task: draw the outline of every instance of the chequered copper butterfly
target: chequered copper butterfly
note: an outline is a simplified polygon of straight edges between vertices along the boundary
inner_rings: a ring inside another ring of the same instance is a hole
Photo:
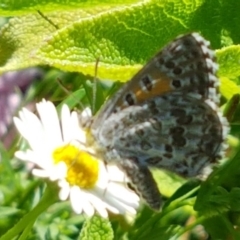
[[[89,125],[89,129],[98,153],[108,162],[114,162],[124,170],[137,190],[150,206],[155,209],[160,209],[161,199],[160,193],[148,167],[157,167],[170,170],[187,177],[191,177],[206,174],[210,166],[220,158],[226,145],[224,141],[228,132],[228,122],[222,115],[218,105],[220,97],[218,90],[219,82],[216,73],[218,66],[215,62],[214,52],[209,47],[209,42],[195,32],[177,38],[166,46],[155,56],[126,84],[106,103]]]

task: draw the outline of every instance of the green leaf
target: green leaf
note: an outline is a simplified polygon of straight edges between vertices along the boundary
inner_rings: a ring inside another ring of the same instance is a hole
[[[154,229],[149,233],[146,235],[139,236],[136,238],[133,239],[138,240],[144,240],[148,239],[155,240],[160,240],[158,239],[164,240],[177,239],[173,236],[177,234],[176,233],[180,231],[181,227],[182,226],[175,225],[171,225],[169,226],[159,227]]]
[[[220,76],[229,78],[230,79],[234,79],[240,76],[240,69],[239,65],[240,59],[240,45],[231,45],[233,46],[226,47],[216,51],[216,54],[218,62],[220,66],[219,73]]]
[[[65,103],[70,109],[73,109],[76,105],[80,103],[82,99],[85,95],[86,93],[84,89],[80,89],[76,91],[71,94],[65,99],[61,103],[58,107],[58,109],[62,109],[62,107]]]
[[[165,202],[164,207],[165,208],[173,201],[181,197],[195,189],[195,192],[191,195],[196,195],[197,187],[199,186],[200,182],[200,180],[196,179],[192,179],[190,180],[177,189],[175,193]],[[189,197],[193,197],[191,196],[186,196]]]
[[[232,211],[236,211],[239,212],[240,210],[240,188],[232,188],[230,194],[230,203],[231,209]]]
[[[169,197],[180,187],[186,182],[186,180],[175,174],[170,172],[157,169],[153,169],[152,171],[154,178],[156,181],[159,187],[161,193],[166,196]]]
[[[239,65],[240,59],[240,45],[234,45],[222,49],[217,51],[216,52],[217,57],[219,65],[220,65],[219,73],[218,73],[221,78],[221,83],[220,90],[222,94],[225,98],[230,99],[234,94],[238,94],[240,93],[240,89],[238,85],[237,84],[237,79],[240,75],[240,69]]]
[[[203,182],[200,188],[194,208],[201,214],[208,216],[215,216],[221,213],[229,211],[231,208],[233,200],[233,196],[237,196],[236,201],[238,201],[238,191],[235,190],[231,193],[231,189],[236,187],[240,187],[239,181],[240,175],[239,166],[240,150],[238,146],[238,150],[236,154],[233,158],[226,161],[220,168],[213,172],[205,182]],[[230,193],[228,190],[225,189],[230,189]]]
[[[0,37],[0,49],[1,53],[0,60],[0,65],[5,67],[0,67],[0,72],[14,70],[42,64],[45,64],[36,57],[36,52],[40,46],[44,44],[53,33],[57,31],[57,29],[36,12],[36,14],[27,15],[10,19],[8,23],[1,28]],[[85,16],[90,15],[78,9],[77,11],[67,12],[59,12],[51,13],[50,16],[51,21],[60,28],[62,28],[72,22],[72,19],[78,19]]]
[[[47,0],[49,1],[41,0],[33,1],[25,0],[19,1],[15,0],[11,1],[6,0],[2,0],[1,2],[0,9],[0,15],[2,16],[17,15],[25,13],[34,12],[41,9],[41,11],[53,11],[69,9],[84,8],[90,8],[92,9],[97,7],[108,8],[112,6],[137,2],[136,0],[125,0],[120,3],[116,0],[97,1],[91,2],[93,1],[86,1],[68,0],[70,1],[62,0],[58,1],[54,0]]]
[[[161,215],[159,214],[154,217],[150,216],[150,218],[146,219],[145,223],[141,226],[140,226],[136,229],[134,229],[135,231],[129,233],[129,239],[134,240],[143,240],[148,239],[155,240],[159,239],[164,240],[175,239],[174,237],[182,228],[182,226],[169,224],[166,224],[166,221],[161,222]]]
[[[111,225],[109,221],[98,216],[94,216],[90,219],[86,220],[86,221],[80,234],[79,239],[84,240],[94,239],[99,240],[104,240],[108,239],[109,240],[113,239],[113,233]]]
[[[236,229],[234,229],[233,225],[229,221],[226,216],[222,214],[222,215],[217,216],[207,219],[202,223],[204,226],[207,232],[210,234],[212,240],[213,239],[240,239],[240,235],[238,230]]]
[[[162,2],[151,0],[131,5],[125,7],[111,8],[111,12],[101,9],[93,8],[92,12],[87,8],[80,10],[75,10],[76,5],[72,5],[75,9],[70,11],[64,11],[45,14],[58,28],[57,29],[45,19],[38,14],[34,14],[11,19],[7,25],[1,31],[0,45],[1,55],[0,64],[2,65],[0,72],[23,68],[40,64],[47,64],[61,69],[67,71],[76,71],[93,75],[96,59],[100,57],[100,63],[98,71],[98,77],[105,79],[109,79],[125,81],[131,77],[137,71],[162,47],[168,42],[180,34],[193,31],[199,31],[211,42],[214,48],[220,48],[223,35],[218,34],[222,28],[223,18],[228,28],[230,21],[225,20],[225,15],[232,11],[232,7],[223,1],[221,4],[217,0],[209,1],[200,0],[187,2],[182,0],[172,1],[170,0]],[[65,8],[65,2],[59,2],[59,9]],[[231,17],[240,18],[235,11]],[[214,25],[209,25],[209,22],[214,22]],[[235,36],[235,42],[240,40]],[[25,6],[24,3],[22,5],[31,9],[31,6]],[[233,21],[237,28],[237,22]],[[228,33],[230,39],[232,35]],[[223,17],[222,10],[225,14]]]
[[[0,219],[3,218],[10,217],[8,216],[19,214],[17,213],[21,213],[21,210],[13,207],[9,207],[3,206],[4,207],[0,207],[1,214]]]
[[[133,5],[127,8],[122,7],[87,19],[83,19],[59,31],[43,46],[39,50],[38,55],[43,61],[56,67],[68,71],[79,71],[89,75],[93,73],[93,67],[97,58],[101,58],[98,70],[98,77],[124,81],[130,78],[141,66],[139,63],[143,64],[162,46],[182,32],[186,31],[182,22],[177,21],[173,18],[169,18],[165,11],[168,11],[168,4],[152,1],[148,1],[144,3]],[[189,18],[190,9],[185,9],[183,4],[179,7]],[[158,26],[169,26],[170,31],[166,33],[166,29],[157,27]],[[178,12],[170,12],[173,15]],[[59,55],[60,51],[63,54]]]

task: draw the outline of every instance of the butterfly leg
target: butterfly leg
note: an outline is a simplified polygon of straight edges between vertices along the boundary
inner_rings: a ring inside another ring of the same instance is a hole
[[[149,169],[145,166],[141,165],[135,161],[131,159],[124,159],[121,163],[121,167],[127,175],[136,190],[140,195],[152,209],[157,210],[159,210],[162,202],[160,193],[156,183]]]

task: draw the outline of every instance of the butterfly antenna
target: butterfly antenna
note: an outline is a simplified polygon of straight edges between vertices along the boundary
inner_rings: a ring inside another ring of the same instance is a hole
[[[59,27],[55,24],[47,17],[39,10],[37,10],[38,14],[44,19],[57,30],[59,30]]]
[[[97,86],[97,75],[98,65],[100,60],[99,57],[96,59],[95,70],[94,76],[93,87],[93,97],[92,104],[93,102],[92,111],[93,115],[95,113],[96,103]]]

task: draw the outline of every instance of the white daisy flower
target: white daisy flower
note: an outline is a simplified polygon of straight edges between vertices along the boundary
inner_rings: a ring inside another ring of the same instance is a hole
[[[25,151],[16,151],[15,156],[21,160],[29,162],[34,164],[33,174],[39,177],[48,178],[52,181],[57,181],[60,188],[59,197],[62,201],[69,199],[72,207],[75,212],[79,214],[83,212],[89,216],[92,216],[97,211],[101,216],[106,218],[108,215],[108,210],[117,214],[124,214],[126,213],[135,214],[139,204],[139,197],[132,191],[128,188],[126,183],[127,179],[124,173],[117,166],[107,166],[100,160],[95,158],[86,147],[88,133],[80,127],[78,114],[75,112],[70,113],[69,109],[65,104],[62,108],[61,113],[61,120],[59,120],[55,106],[51,102],[43,100],[42,102],[37,104],[37,110],[40,118],[23,107],[19,114],[19,118],[15,117],[14,122],[21,135],[27,140],[30,148]],[[82,116],[86,121],[86,115],[90,113],[88,109],[83,112]]]

